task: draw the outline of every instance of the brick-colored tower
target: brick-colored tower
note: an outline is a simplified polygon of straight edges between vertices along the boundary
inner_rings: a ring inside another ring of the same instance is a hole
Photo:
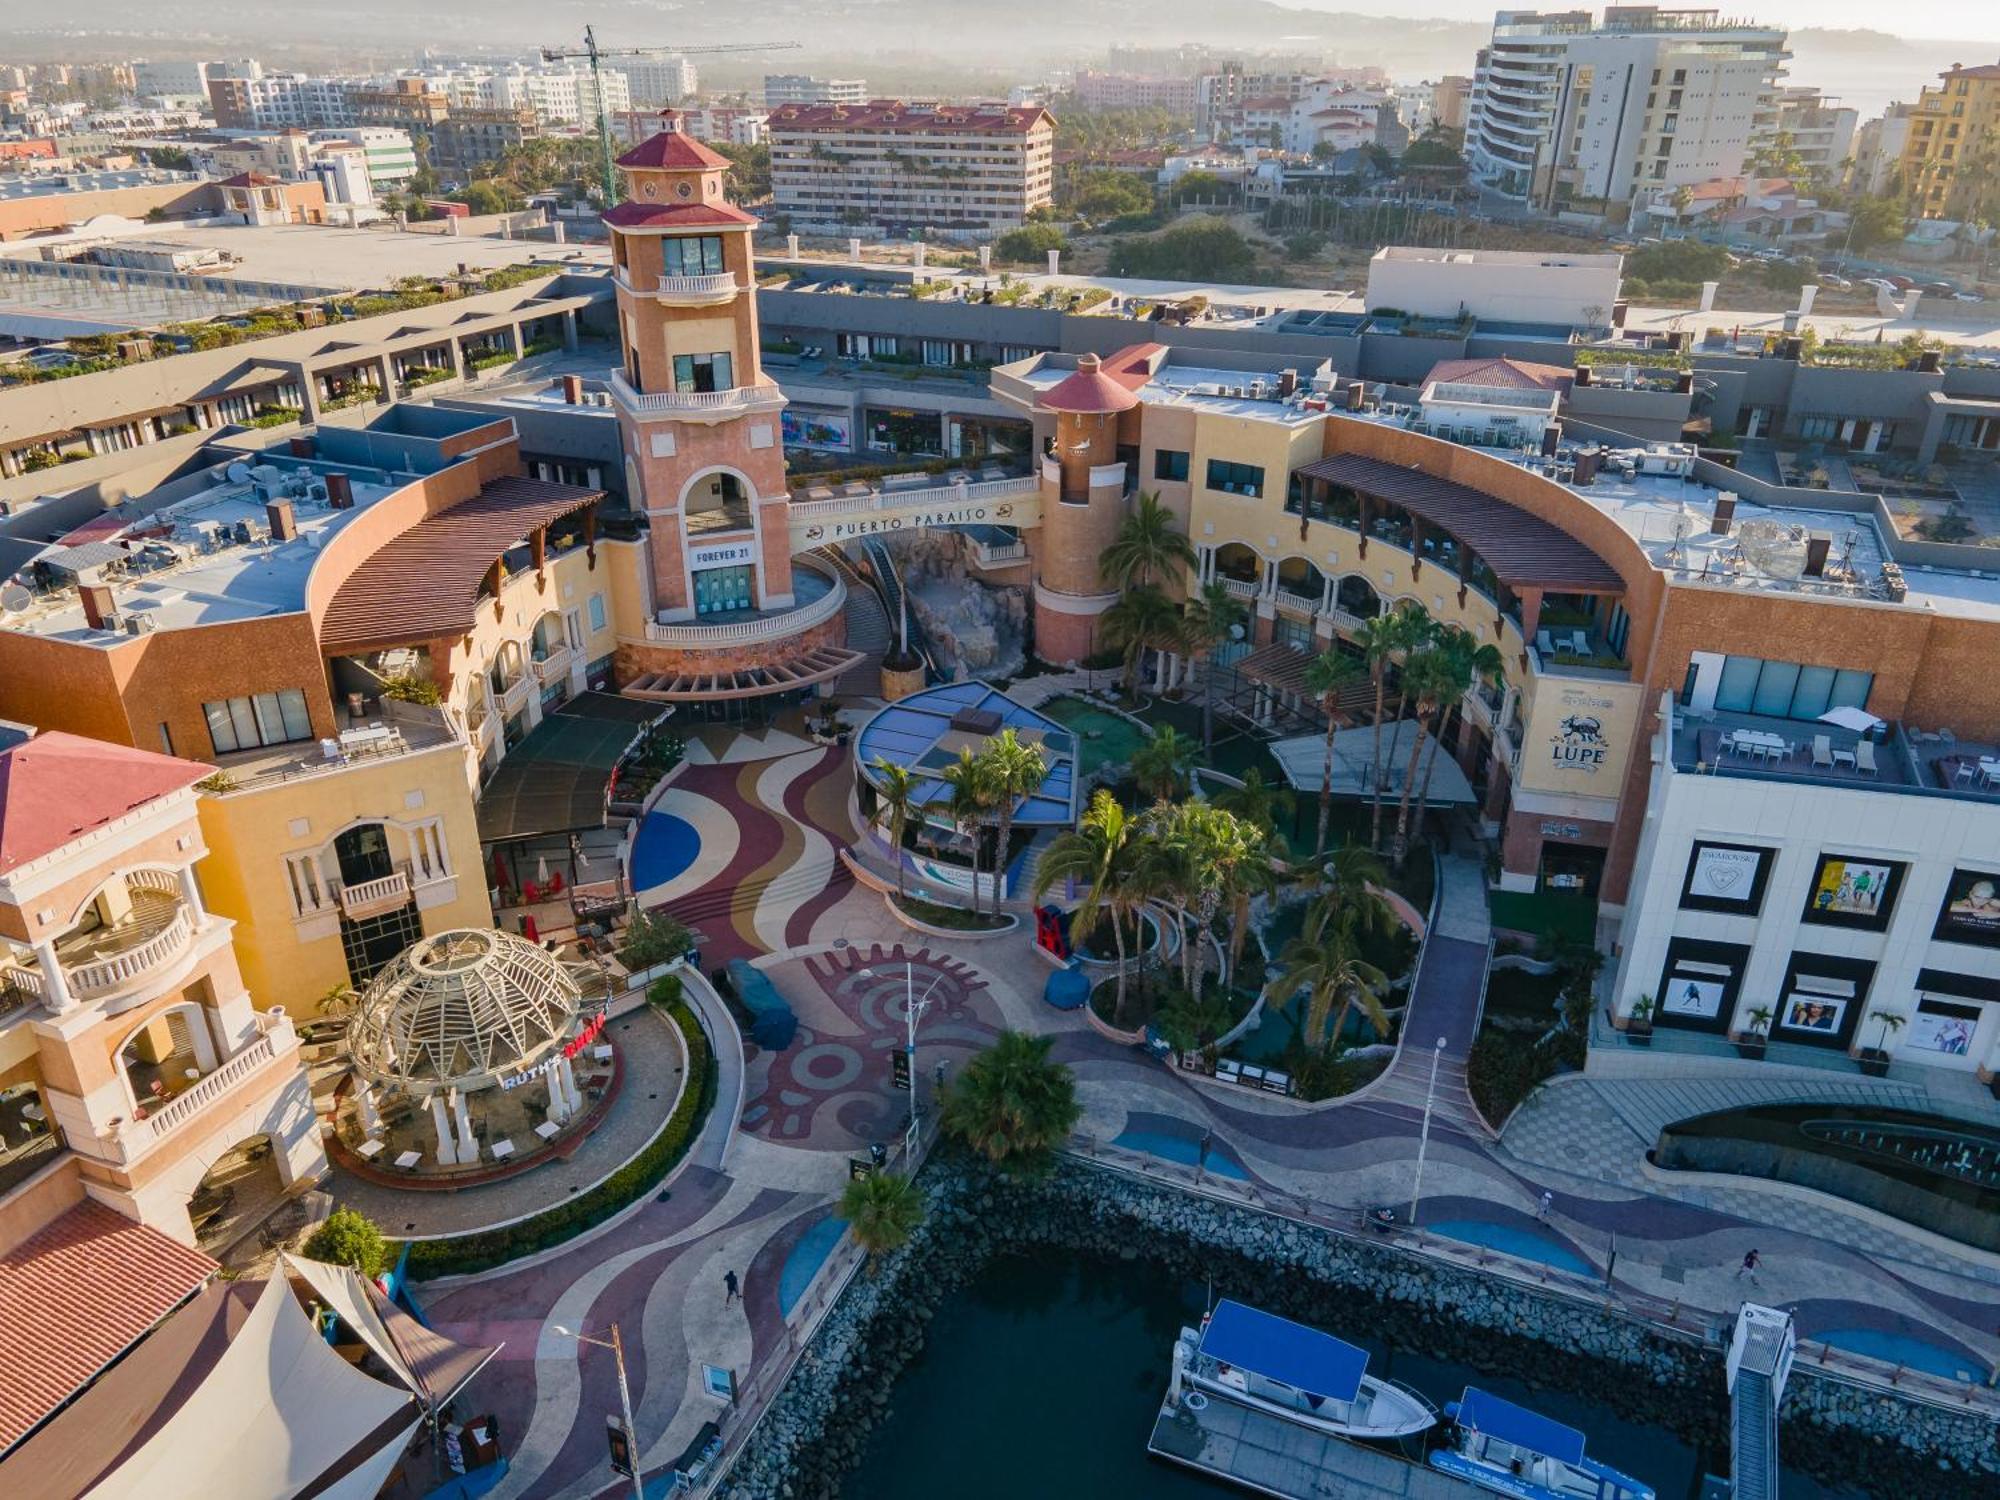
[[[1131,389],[1103,372],[1098,355],[1088,353],[1078,358],[1076,371],[1042,396],[1036,409],[1054,413],[1053,453],[1043,461],[1041,525],[1033,536],[1035,655],[1054,665],[1083,661],[1100,650],[1097,619],[1118,597],[1101,570],[1101,556],[1116,538],[1124,516],[1125,471],[1116,458],[1122,417],[1139,406],[1139,398]]]
[[[663,622],[686,621],[721,609],[789,607],[793,602],[787,491],[779,418],[785,399],[761,371],[751,237],[757,220],[728,202],[722,186],[728,160],[687,134],[676,111],[661,114],[661,130],[618,159],[627,198],[608,213],[624,366],[613,378],[632,504],[649,515],[654,617]]]

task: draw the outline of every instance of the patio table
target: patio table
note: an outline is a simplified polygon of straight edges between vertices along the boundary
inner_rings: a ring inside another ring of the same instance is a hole
[[[395,1158],[394,1164],[398,1169],[407,1171],[415,1168],[422,1159],[421,1153],[415,1150],[405,1150]]]
[[[1978,762],[1979,769],[1983,780],[1989,786],[2000,781],[2000,758],[1981,757]]]
[[[602,1062],[610,1062],[613,1057],[613,1047],[607,1044],[595,1046],[592,1051],[592,1055],[595,1060]]]
[[[491,1148],[491,1154],[495,1160],[504,1160],[514,1154],[514,1146],[511,1139],[504,1138],[492,1144]]]
[[[365,1159],[372,1159],[382,1153],[385,1148],[385,1143],[379,1139],[368,1139],[357,1148],[357,1154]]]
[[[545,1141],[553,1139],[560,1131],[560,1125],[553,1121],[545,1120],[534,1127],[534,1134]]]

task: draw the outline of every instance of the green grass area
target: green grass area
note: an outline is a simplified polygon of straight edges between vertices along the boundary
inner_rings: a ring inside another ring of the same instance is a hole
[[[1247,769],[1258,769],[1268,782],[1281,780],[1281,772],[1264,738],[1217,714],[1212,722],[1213,746],[1199,757],[1201,766],[1241,780]],[[1198,745],[1202,736],[1202,712],[1199,704],[1154,698],[1134,713],[1150,727],[1169,725]]]
[[[1126,764],[1144,741],[1144,732],[1129,719],[1077,697],[1067,695],[1048,700],[1039,711],[1070,729],[1077,736],[1079,769],[1082,776],[1088,777],[1104,766]]]
[[[889,898],[907,915],[929,925],[956,931],[981,932],[997,931],[1008,925],[1008,918],[983,913],[975,914],[968,909],[936,903],[916,896],[906,894]]]
[[[1567,939],[1587,944],[1594,942],[1597,911],[1596,902],[1591,898],[1544,891],[1530,892],[1492,891],[1490,895],[1490,912],[1493,925],[1498,928],[1528,933],[1540,937]]]

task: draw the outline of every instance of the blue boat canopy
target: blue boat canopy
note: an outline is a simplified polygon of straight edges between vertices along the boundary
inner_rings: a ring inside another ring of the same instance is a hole
[[[1202,1354],[1310,1394],[1349,1403],[1357,1397],[1368,1360],[1368,1352],[1315,1329],[1225,1299],[1216,1305],[1201,1339]]]
[[[1464,1428],[1570,1465],[1582,1463],[1585,1455],[1585,1437],[1580,1431],[1477,1388],[1466,1387],[1455,1420]]]

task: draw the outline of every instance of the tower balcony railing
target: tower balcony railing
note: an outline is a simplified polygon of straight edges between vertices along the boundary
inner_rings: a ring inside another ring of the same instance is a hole
[[[773,382],[715,391],[697,392],[668,391],[643,393],[631,386],[621,370],[610,373],[610,384],[616,399],[630,411],[649,414],[685,414],[689,416],[723,418],[782,408],[787,400]]]
[[[732,300],[742,288],[738,278],[731,272],[694,275],[662,275],[653,279],[650,285],[644,285],[622,268],[614,272],[615,285],[636,296],[648,297],[670,305],[691,306],[712,305]]]

